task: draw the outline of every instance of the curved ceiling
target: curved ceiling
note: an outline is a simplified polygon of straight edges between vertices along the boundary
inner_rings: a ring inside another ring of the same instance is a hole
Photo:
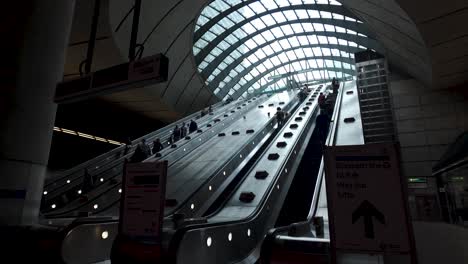
[[[325,81],[334,77],[341,78],[354,76],[354,53],[367,48],[382,52],[383,48],[372,36],[363,23],[337,1],[331,0],[252,0],[248,1],[216,0],[209,3],[202,11],[195,26],[193,51],[198,69],[207,86],[220,98],[245,96],[249,93],[269,91],[286,87],[289,79],[300,83],[316,81]]]

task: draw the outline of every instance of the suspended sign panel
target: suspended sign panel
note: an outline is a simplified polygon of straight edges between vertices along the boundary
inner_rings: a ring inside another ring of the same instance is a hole
[[[131,163],[126,164],[124,178],[124,188],[121,202],[120,223],[120,231],[124,236],[145,240],[160,242],[164,212],[165,193],[167,169],[167,161],[161,162]]]
[[[83,100],[94,96],[111,93],[138,88],[167,81],[168,75],[168,58],[161,54],[147,57],[138,60],[118,65],[91,73],[85,76],[75,79],[62,82],[57,85],[54,101],[57,103],[68,103]]]
[[[407,254],[411,252],[411,239],[408,222],[405,193],[402,184],[396,146],[392,143],[346,146],[327,147],[325,153],[328,206],[331,242],[334,249],[339,250],[365,252],[377,252],[401,254]]]

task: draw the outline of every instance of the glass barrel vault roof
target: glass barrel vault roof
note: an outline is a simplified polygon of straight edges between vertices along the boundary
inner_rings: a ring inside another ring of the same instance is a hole
[[[221,99],[229,97],[236,99],[249,93],[270,91],[287,86],[288,79],[300,83],[329,80],[334,77],[341,78],[354,76],[354,52],[366,49],[378,49],[377,43],[359,20],[338,2],[331,0],[214,0],[203,9],[195,25],[193,51],[199,71],[207,86]]]

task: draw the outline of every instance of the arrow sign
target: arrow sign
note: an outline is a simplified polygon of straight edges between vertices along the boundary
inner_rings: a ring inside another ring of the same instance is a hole
[[[381,212],[377,210],[373,204],[366,200],[364,200],[359,206],[358,208],[353,211],[352,216],[352,224],[356,223],[362,216],[364,219],[364,227],[365,237],[370,239],[374,239],[375,238],[373,222],[373,217],[382,224],[385,224],[385,217]]]

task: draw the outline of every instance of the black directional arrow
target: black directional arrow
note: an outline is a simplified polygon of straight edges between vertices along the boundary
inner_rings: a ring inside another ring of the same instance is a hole
[[[364,227],[365,237],[370,239],[374,239],[375,238],[373,222],[373,217],[382,224],[385,224],[385,217],[381,212],[377,210],[375,206],[365,199],[359,206],[358,208],[353,211],[352,216],[352,221],[353,225],[357,221],[362,217],[364,218]]]

